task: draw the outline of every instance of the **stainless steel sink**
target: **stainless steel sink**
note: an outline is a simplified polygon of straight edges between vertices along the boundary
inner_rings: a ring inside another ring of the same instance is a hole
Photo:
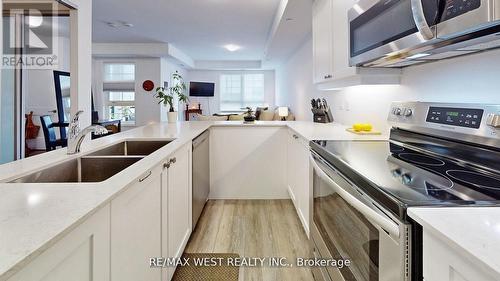
[[[128,156],[146,156],[152,153],[171,142],[173,140],[163,140],[161,141],[126,141],[115,144],[102,149],[88,155],[91,156],[111,156],[115,155]]]
[[[88,157],[83,157],[67,161],[62,163],[45,169],[28,175],[12,181],[14,183],[67,183],[90,182],[101,182],[109,178],[125,169],[143,158],[144,157]]]

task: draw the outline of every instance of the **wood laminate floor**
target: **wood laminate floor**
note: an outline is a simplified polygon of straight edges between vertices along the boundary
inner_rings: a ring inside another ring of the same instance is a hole
[[[296,214],[293,204],[290,200],[210,200],[207,204],[203,213],[197,225],[185,250],[186,253],[236,253],[243,257],[286,257],[288,261],[294,265],[297,257],[310,258],[311,254],[307,237]],[[305,281],[314,280],[310,269],[306,267],[241,267],[239,280],[272,281],[304,280]]]

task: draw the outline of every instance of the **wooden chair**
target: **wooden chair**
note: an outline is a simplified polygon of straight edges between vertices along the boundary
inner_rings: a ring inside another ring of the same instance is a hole
[[[45,140],[46,150],[47,151],[55,150],[58,146],[65,147],[67,146],[67,139],[57,139],[54,128],[59,128],[68,127],[68,123],[53,123],[50,115],[44,115],[46,116],[41,116],[40,119]]]

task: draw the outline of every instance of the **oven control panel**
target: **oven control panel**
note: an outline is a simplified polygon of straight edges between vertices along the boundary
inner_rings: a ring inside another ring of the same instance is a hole
[[[440,22],[443,22],[468,12],[476,9],[480,7],[481,3],[481,0],[445,0],[444,3],[444,8]]]
[[[479,129],[481,124],[482,118],[484,113],[484,109],[464,108],[442,107],[432,107],[432,105],[429,109],[426,120],[426,122],[456,126],[468,128]]]

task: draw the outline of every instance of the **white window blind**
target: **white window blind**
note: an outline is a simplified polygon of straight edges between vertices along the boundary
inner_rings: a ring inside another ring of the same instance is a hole
[[[220,76],[220,107],[221,111],[241,111],[242,108],[249,107],[253,108],[261,106],[265,103],[264,78],[264,74],[260,73],[253,73],[249,74],[224,74]]]
[[[127,63],[104,63],[104,82],[134,82],[135,78],[135,64]]]

